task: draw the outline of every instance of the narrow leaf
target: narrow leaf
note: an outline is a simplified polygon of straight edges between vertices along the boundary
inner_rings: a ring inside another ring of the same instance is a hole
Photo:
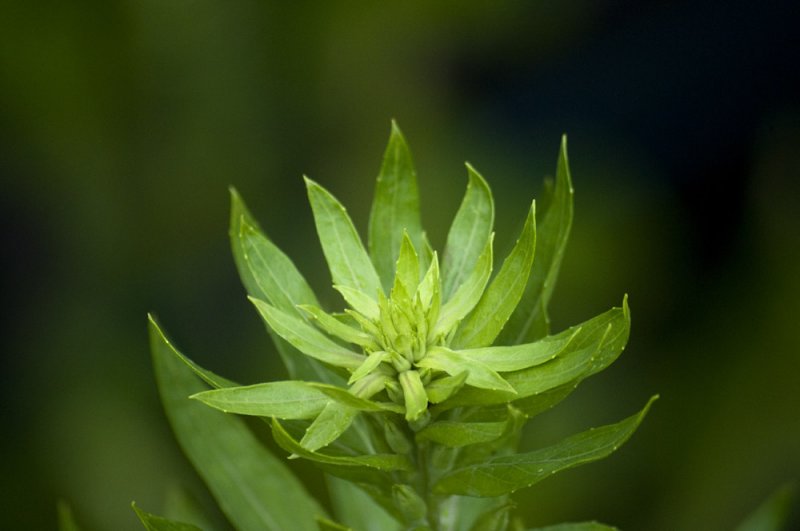
[[[317,523],[318,521],[320,531],[353,531],[351,528],[328,519],[322,518],[317,518]]]
[[[381,362],[389,360],[390,356],[387,352],[381,351],[375,351],[368,355],[368,356],[361,366],[358,367],[353,373],[348,383],[349,384],[356,382],[377,368]]]
[[[364,356],[343,347],[336,343],[301,319],[278,309],[261,300],[250,298],[264,320],[274,331],[293,346],[306,355],[328,364],[353,370],[360,366],[364,360]]]
[[[531,342],[548,333],[549,321],[547,314],[547,307],[555,285],[572,225],[573,215],[573,190],[567,155],[567,140],[565,134],[562,138],[557,166],[555,186],[551,203],[539,225],[537,240],[536,258],[526,290],[501,337],[501,342],[505,344],[515,344]]]
[[[132,507],[135,512],[147,531],[201,531],[200,528],[190,524],[179,522],[145,512],[139,508],[133,502]]]
[[[406,293],[413,293],[417,289],[420,279],[420,267],[418,255],[410,238],[407,232],[404,231],[398,258],[396,264],[394,282],[392,289],[393,294],[403,286]]]
[[[516,371],[538,365],[552,360],[567,349],[569,344],[581,330],[577,329],[570,334],[551,337],[532,343],[520,345],[487,347],[476,349],[469,349],[456,351],[460,356],[484,363],[495,371],[502,372]]]
[[[305,382],[299,381],[277,381],[245,386],[220,389],[201,392],[191,396],[207,405],[227,413],[233,413],[266,417],[275,417],[283,419],[307,419],[315,417],[323,410],[330,399],[327,395]]]
[[[189,400],[188,396],[207,388],[184,362],[151,318],[150,323],[151,348],[159,390],[169,421],[184,452],[207,485],[228,519],[241,531],[253,531],[295,529],[299,531],[316,531],[315,514],[324,515],[324,511],[306,492],[302,485],[281,461],[272,456],[250,431],[241,419],[218,412],[198,402]],[[280,503],[264,503],[265,500],[280,500]]]
[[[639,425],[657,396],[654,396],[640,412],[618,423],[592,429],[570,437],[552,446],[531,452],[498,457],[445,474],[434,486],[434,491],[443,494],[456,494],[474,496],[501,496],[531,485],[557,472],[603,458],[614,451],[630,437]]]
[[[396,404],[390,403],[375,402],[355,395],[346,389],[335,386],[313,382],[308,382],[307,385],[319,390],[327,396],[343,405],[347,406],[360,411],[379,412],[384,412],[388,411],[395,412],[402,412],[402,408]]]
[[[413,469],[407,457],[393,454],[371,454],[356,456],[336,456],[323,454],[308,450],[295,441],[283,427],[277,419],[272,420],[272,431],[275,441],[285,450],[297,456],[320,463],[348,467],[364,467],[387,471],[404,470],[409,471]]]
[[[452,376],[447,376],[434,380],[426,386],[426,392],[428,396],[428,400],[432,403],[437,404],[446,400],[452,396],[462,388],[468,375],[468,371],[463,370],[459,373]]]
[[[535,204],[532,205],[521,234],[510,254],[505,260],[500,270],[485,292],[474,310],[458,329],[452,343],[456,349],[485,347],[492,344],[514,310],[524,291],[533,261],[536,242]]]
[[[454,292],[472,272],[485,244],[491,233],[494,221],[494,205],[492,195],[488,185],[483,178],[471,165],[467,164],[468,175],[469,179],[465,195],[448,233],[442,265],[443,300],[448,301]]]
[[[309,200],[312,208],[318,234],[332,277],[334,284],[346,286],[372,296],[382,289],[378,275],[346,210],[330,193],[312,180],[305,178]]]
[[[300,305],[299,308],[307,315],[312,318],[317,325],[323,330],[329,334],[337,337],[349,343],[355,344],[365,348],[375,349],[377,346],[371,336],[356,328],[345,323],[316,306],[310,305]]]
[[[417,434],[417,440],[429,440],[448,447],[457,448],[469,445],[492,441],[502,436],[508,422],[472,422],[438,421],[429,425]]]
[[[337,290],[343,297],[349,306],[366,317],[372,320],[377,320],[380,315],[379,307],[373,296],[365,294],[357,289],[342,285],[334,285],[333,288]]]
[[[417,363],[418,366],[443,371],[453,376],[467,370],[466,384],[483,389],[498,390],[514,394],[514,388],[498,374],[483,363],[460,357],[456,352],[443,347],[432,347],[421,361]]]
[[[390,138],[376,183],[375,192],[370,215],[368,237],[370,254],[386,291],[390,289],[394,275],[394,269],[404,232],[406,230],[416,249],[423,249],[425,244],[421,221],[419,195],[416,174],[410,152],[401,131],[393,120]]]
[[[326,446],[335,440],[350,427],[357,411],[349,407],[333,401],[330,401],[307,429],[300,443],[305,448],[311,451],[315,451]]]

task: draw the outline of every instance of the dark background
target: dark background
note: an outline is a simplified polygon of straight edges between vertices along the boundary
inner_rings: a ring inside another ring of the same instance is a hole
[[[663,396],[633,439],[610,459],[559,475],[515,496],[529,525],[594,518],[631,530],[730,529],[777,487],[800,476],[800,362],[798,355],[800,227],[800,82],[796,8],[792,2],[584,1],[376,3],[150,0],[111,2],[4,2],[0,19],[0,273],[3,315],[0,325],[1,527],[11,529],[53,529],[56,499],[68,499],[88,529],[138,529],[129,501],[156,512],[173,485],[195,481],[163,419],[151,373],[144,314],[154,310],[177,344],[194,359],[223,374],[249,382],[282,377],[275,353],[239,284],[227,243],[228,185],[236,185],[270,235],[295,261],[324,299],[333,300],[302,183],[304,172],[332,190],[346,205],[363,232],[391,117],[397,119],[411,146],[419,170],[424,222],[439,249],[466,184],[465,159],[486,175],[496,196],[499,250],[513,241],[530,198],[540,193],[542,177],[554,171],[560,133],[569,133],[577,217],[552,308],[555,330],[585,319],[630,297],[634,324],[628,350],[613,367],[585,384],[567,402],[529,425],[526,448],[629,415],[657,391]]]

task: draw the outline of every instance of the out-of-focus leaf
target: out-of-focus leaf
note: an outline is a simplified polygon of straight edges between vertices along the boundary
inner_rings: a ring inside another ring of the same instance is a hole
[[[577,329],[570,334],[566,334],[550,337],[531,343],[519,345],[486,347],[477,349],[469,349],[456,351],[460,356],[484,363],[495,371],[502,372],[515,371],[542,364],[553,359],[564,351],[570,342],[581,331]]]
[[[538,226],[536,256],[525,292],[500,337],[501,344],[517,344],[531,342],[549,333],[549,319],[547,313],[547,307],[555,285],[571,228],[573,217],[573,191],[567,156],[567,140],[565,135],[562,139],[557,166],[555,186],[551,202]]]
[[[228,528],[228,524],[224,522],[224,517],[214,508],[204,504],[184,487],[173,485],[168,490],[164,502],[163,515],[169,519],[183,522],[194,525],[206,531],[215,531]]]
[[[444,475],[434,486],[434,491],[443,494],[456,494],[474,496],[501,496],[531,485],[559,471],[597,460],[607,456],[614,451],[630,437],[639,425],[656,397],[652,397],[640,412],[618,423],[592,429],[570,437],[552,446],[531,452],[493,458],[484,462],[458,469]]]
[[[310,179],[306,178],[307,191],[321,245],[331,273],[334,284],[352,288],[373,297],[382,290],[378,275],[344,206],[325,189]],[[399,249],[399,238],[395,247]]]
[[[467,164],[468,176],[468,185],[462,202],[449,230],[443,256],[442,269],[443,300],[448,301],[454,292],[472,272],[486,242],[491,234],[494,221],[494,205],[490,188],[484,179],[471,165]]]
[[[444,335],[448,332],[471,311],[480,300],[491,274],[493,265],[493,252],[492,248],[493,234],[490,234],[481,254],[475,263],[472,271],[454,293],[450,300],[443,304],[440,311],[439,317],[433,332],[434,336]]]
[[[737,527],[735,531],[778,531],[789,530],[786,526],[790,515],[792,511],[792,506],[796,499],[796,484],[790,483],[780,487]]]
[[[276,417],[284,419],[307,419],[312,418],[319,414],[330,400],[328,396],[305,382],[299,381],[276,381],[246,386],[225,388],[200,392],[191,396],[207,405],[224,412],[267,417]]]
[[[430,440],[444,446],[456,448],[474,444],[489,442],[502,436],[508,422],[473,422],[439,421],[427,426],[416,435],[418,440]]]
[[[470,529],[470,531],[501,531],[507,529],[511,509],[515,506],[510,502],[506,502],[490,509],[480,515]]]
[[[408,146],[397,124],[393,120],[390,137],[377,180],[369,221],[368,240],[371,258],[387,292],[391,287],[395,271],[395,266],[404,232],[407,232],[416,249],[425,249],[425,243],[420,214],[420,204],[416,173]],[[427,267],[427,261],[422,261],[421,267]],[[374,294],[374,290],[366,293]]]
[[[443,347],[431,347],[424,358],[417,363],[418,366],[443,371],[453,376],[457,375],[467,370],[466,384],[483,389],[504,391],[513,395],[515,392],[513,387],[497,373],[483,363],[460,357],[456,352]]]
[[[293,346],[306,355],[328,364],[353,370],[359,367],[366,360],[364,356],[339,345],[301,319],[280,310],[263,301],[250,297],[251,301],[256,307],[262,317],[274,331]]]
[[[407,457],[393,454],[371,454],[356,456],[334,456],[307,450],[298,442],[294,440],[277,419],[272,420],[272,432],[276,442],[285,450],[296,456],[320,463],[349,467],[364,467],[387,471],[404,470],[412,470],[412,466]]]
[[[351,528],[328,519],[322,518],[317,518],[317,523],[318,521],[320,531],[353,531]]]
[[[399,531],[400,527],[399,523],[393,518],[363,490],[347,481],[328,475],[326,478],[333,508],[338,520],[358,531]]]
[[[565,523],[542,527],[533,528],[529,531],[617,531],[618,528],[609,526],[593,521],[588,522],[574,523]]]
[[[60,500],[57,505],[58,527],[58,531],[82,531],[76,520],[70,506],[62,500]]]
[[[430,529],[427,520],[427,506],[425,502],[410,485],[400,484],[396,484],[392,486],[392,496],[395,503],[406,524],[407,528],[412,529]]]
[[[357,411],[349,407],[336,402],[331,401],[325,407],[308,428],[300,442],[303,447],[311,451],[315,451],[326,446],[339,437],[342,433],[348,429],[357,413]]]
[[[533,203],[520,236],[498,273],[484,293],[474,310],[459,327],[451,344],[455,349],[478,348],[491,345],[516,307],[525,289],[533,261],[536,242],[535,203]]]
[[[203,479],[225,515],[241,531],[253,531],[295,529],[299,531],[313,531],[317,528],[313,516],[326,514],[283,463],[270,454],[240,419],[221,413],[188,398],[192,394],[205,390],[205,386],[184,362],[151,317],[149,326],[153,359],[161,399],[174,432],[184,452]]]
[[[132,503],[132,507],[138,517],[147,531],[203,531],[194,525],[172,520],[146,512],[137,507],[135,503]]]

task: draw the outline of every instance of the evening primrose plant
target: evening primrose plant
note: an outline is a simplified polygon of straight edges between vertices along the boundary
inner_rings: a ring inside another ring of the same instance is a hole
[[[431,247],[422,228],[416,175],[405,139],[394,123],[376,186],[365,247],[345,208],[329,191],[306,177],[305,182],[321,246],[342,305],[325,309],[294,264],[263,232],[237,193],[232,191],[230,235],[234,258],[251,302],[264,322],[291,379],[242,386],[196,365],[174,347],[151,316],[150,331],[155,370],[164,407],[180,445],[207,485],[229,523],[239,530],[382,530],[487,531],[526,528],[514,515],[510,494],[566,469],[605,457],[627,440],[640,424],[653,399],[638,413],[620,422],[583,432],[541,449],[519,452],[520,433],[527,421],[566,398],[582,380],[608,367],[622,352],[629,336],[630,317],[627,302],[580,324],[551,335],[547,310],[572,223],[573,191],[563,138],[554,179],[545,189],[547,208],[538,212],[532,202],[515,245],[500,263],[494,252],[494,204],[488,183],[468,164],[468,185],[441,254]],[[265,447],[239,415],[260,417],[268,424],[275,442],[292,457],[311,461],[323,470],[330,503],[314,499],[285,463]],[[168,519],[134,508],[147,529],[218,529],[198,510],[182,509]],[[611,529],[591,522],[558,526],[545,529]]]

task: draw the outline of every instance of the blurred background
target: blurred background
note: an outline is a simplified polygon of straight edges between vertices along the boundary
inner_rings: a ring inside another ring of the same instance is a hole
[[[424,221],[435,247],[441,248],[466,184],[465,159],[485,174],[495,192],[499,250],[512,244],[528,204],[554,170],[560,134],[568,133],[576,197],[572,236],[551,308],[556,331],[631,299],[633,326],[629,347],[614,366],[587,382],[564,404],[528,425],[525,448],[631,415],[656,391],[662,396],[633,440],[609,459],[564,473],[517,494],[518,510],[530,526],[594,518],[631,530],[731,529],[777,487],[800,476],[800,360],[796,324],[800,313],[800,82],[796,8],[792,2],[578,0],[574,1],[379,3],[150,0],[107,2],[4,2],[0,22],[0,284],[3,309],[0,331],[1,515],[6,529],[54,529],[56,499],[67,499],[87,529],[139,530],[130,501],[157,513],[170,489],[182,484],[203,493],[168,430],[151,373],[144,314],[154,311],[180,349],[218,373],[250,383],[284,376],[274,351],[237,278],[227,241],[228,185],[237,187],[266,231],[294,260],[325,301],[334,301],[300,175],[307,174],[338,195],[364,234],[371,196],[392,117],[397,119],[411,146],[420,178]]]

